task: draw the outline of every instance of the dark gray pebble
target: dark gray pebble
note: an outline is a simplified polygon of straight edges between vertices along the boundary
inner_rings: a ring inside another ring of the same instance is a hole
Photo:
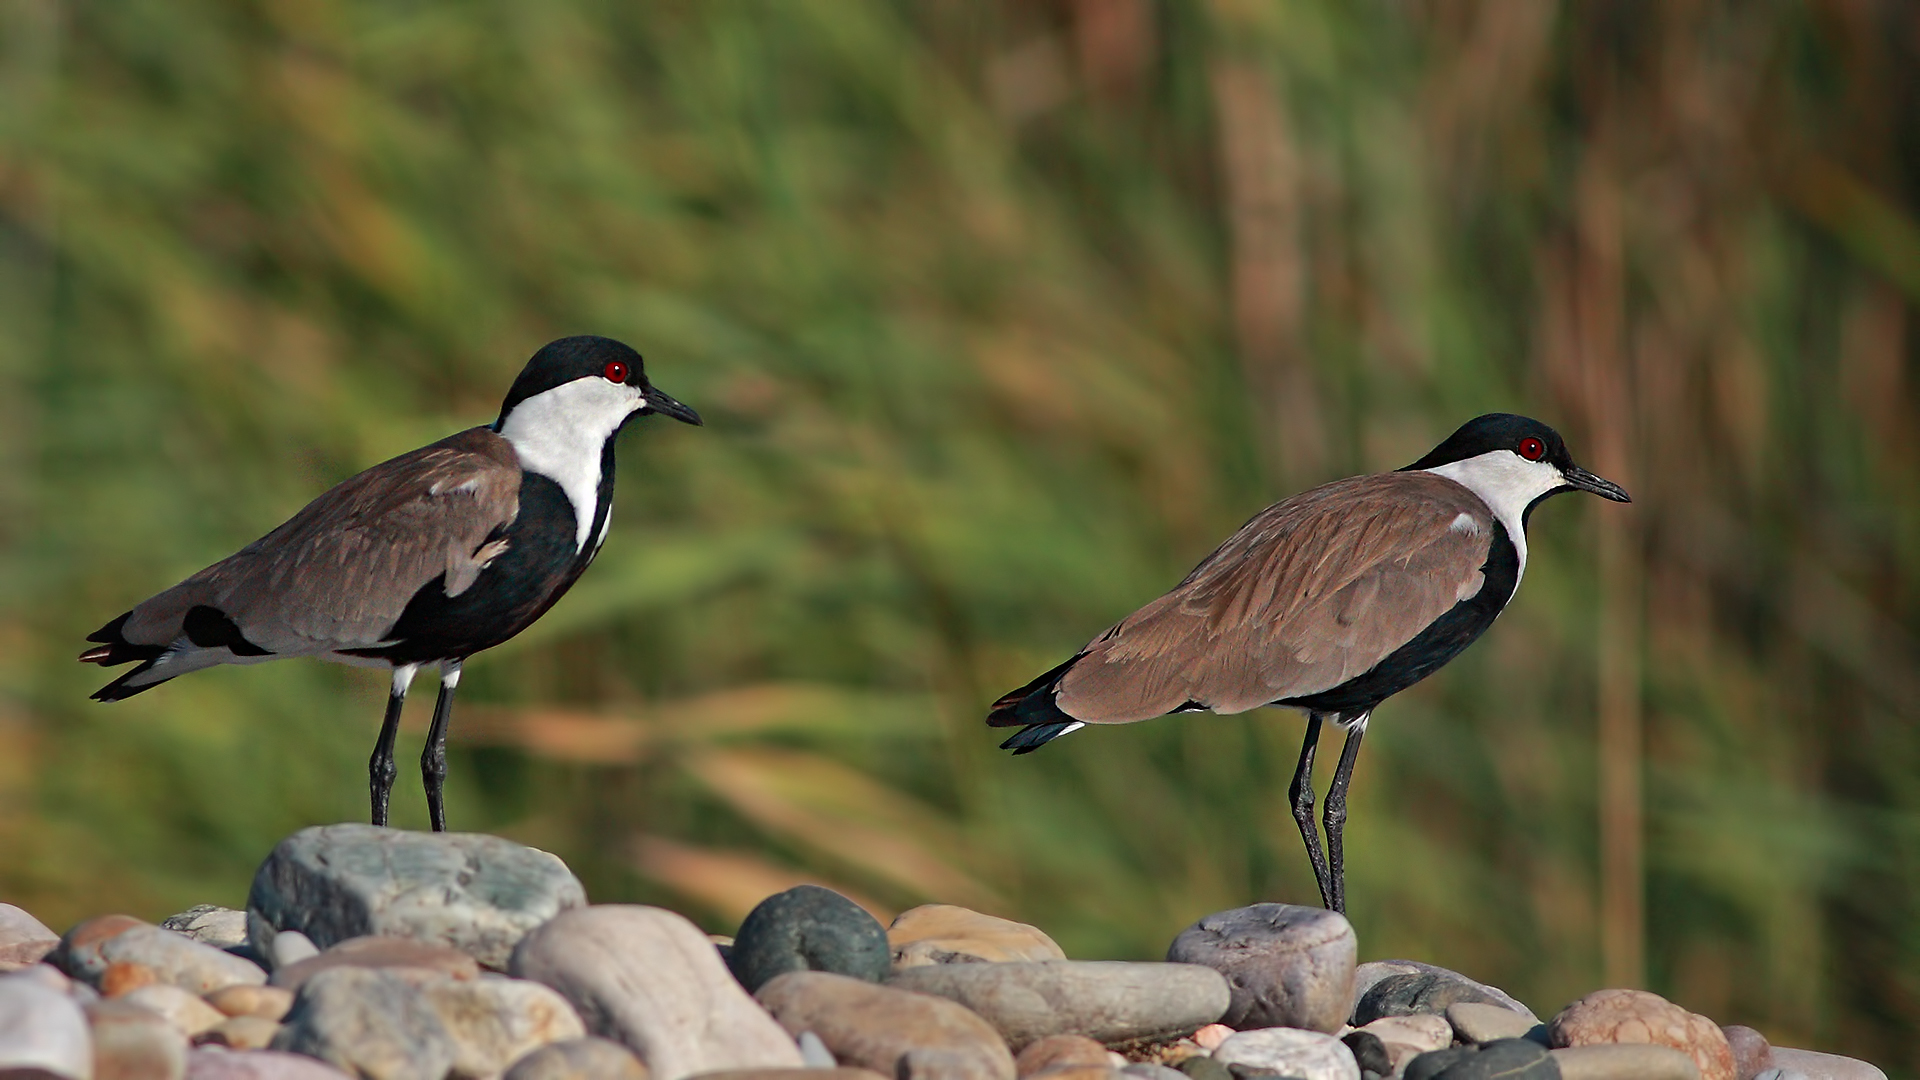
[[[735,977],[751,993],[776,976],[793,971],[823,971],[880,983],[891,971],[891,951],[884,927],[869,913],[844,896],[820,886],[801,885],[763,900],[742,924],[726,959]]]
[[[1439,971],[1392,975],[1374,984],[1356,1003],[1351,1024],[1358,1028],[1384,1017],[1420,1014],[1444,1014],[1448,1006],[1463,1002],[1502,1004],[1469,981]]]
[[[1233,1080],[1233,1074],[1226,1065],[1208,1056],[1196,1055],[1182,1060],[1176,1068],[1192,1080]]]
[[[1561,1080],[1559,1066],[1544,1047],[1525,1039],[1502,1039],[1479,1046],[1459,1046],[1421,1054],[1408,1063],[1404,1076],[1405,1080],[1549,1080]]]
[[[1371,1032],[1354,1030],[1341,1039],[1353,1053],[1357,1063],[1363,1072],[1371,1072],[1386,1076],[1393,1072],[1391,1060],[1382,1040]]]

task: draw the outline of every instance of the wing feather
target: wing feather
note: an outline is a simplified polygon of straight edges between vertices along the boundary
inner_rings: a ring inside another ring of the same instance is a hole
[[[1218,548],[1174,589],[1101,634],[1058,683],[1057,705],[1073,718],[1094,722],[1128,722],[1165,714],[1191,702],[1228,714],[1333,688],[1366,672],[1461,600],[1477,594],[1491,543],[1493,518],[1485,504],[1462,485],[1426,472],[1362,476],[1317,488],[1263,510]]]
[[[265,537],[137,606],[121,630],[126,641],[163,646],[181,637],[186,613],[196,606],[211,606],[232,619],[248,642],[281,655],[308,655],[378,645],[418,590],[441,577],[450,596],[469,588],[487,561],[500,554],[502,541],[493,534],[517,517],[521,469],[511,444],[487,428],[474,428],[370,468],[327,491]]]

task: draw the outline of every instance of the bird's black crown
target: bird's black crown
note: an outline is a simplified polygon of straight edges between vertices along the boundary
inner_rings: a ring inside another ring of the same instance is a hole
[[[1411,471],[1432,469],[1498,450],[1508,450],[1524,456],[1523,445],[1529,438],[1539,440],[1545,450],[1535,460],[1545,461],[1563,469],[1572,468],[1574,463],[1561,436],[1551,427],[1537,420],[1515,414],[1489,413],[1467,422],[1422,458],[1398,471]]]
[[[556,340],[544,346],[533,355],[512,385],[502,404],[501,421],[521,401],[583,377],[603,377],[610,363],[625,364],[627,382],[644,388],[648,385],[644,375],[642,357],[632,348],[617,340],[593,335],[579,335]]]

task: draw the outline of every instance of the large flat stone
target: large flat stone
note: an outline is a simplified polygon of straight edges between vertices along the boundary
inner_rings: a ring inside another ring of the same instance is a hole
[[[1036,1039],[1055,1034],[1078,1034],[1108,1044],[1183,1036],[1219,1018],[1232,1000],[1225,978],[1211,968],[1191,964],[1061,960],[1017,963],[947,964],[907,968],[895,973],[888,985],[956,1000],[988,1020],[1016,1051]]]
[[[483,834],[423,833],[355,824],[308,827],[282,841],[257,871],[248,899],[254,947],[261,955],[273,955],[264,928],[299,931],[323,949],[356,936],[389,935],[452,946],[495,970],[505,969],[515,945],[529,931],[562,912],[585,905],[584,889],[560,859],[549,853]]]
[[[569,910],[527,935],[512,955],[511,974],[550,986],[570,1001],[593,1033],[613,1039],[633,1050],[657,1080],[676,1080],[697,1073],[729,1069],[797,1067],[803,1064],[796,1042],[748,996],[724,965],[708,936],[680,915],[662,909],[633,905],[602,905]]]

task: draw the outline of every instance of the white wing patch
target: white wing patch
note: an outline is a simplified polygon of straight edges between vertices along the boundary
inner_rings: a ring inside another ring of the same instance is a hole
[[[1478,521],[1472,514],[1461,512],[1451,523],[1449,527],[1451,531],[1471,537],[1479,535],[1482,530]]]

